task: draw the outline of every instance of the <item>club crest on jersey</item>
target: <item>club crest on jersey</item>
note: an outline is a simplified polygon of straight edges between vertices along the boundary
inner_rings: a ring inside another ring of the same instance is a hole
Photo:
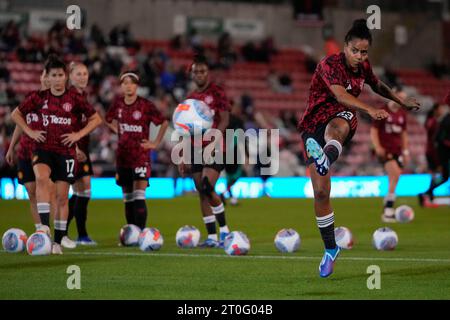
[[[48,103],[47,105],[48,101],[49,100],[45,100],[44,102],[44,106],[43,104],[42,109],[48,109]]]
[[[140,119],[142,115],[140,111],[139,110],[135,110],[137,111],[134,111],[132,115],[135,120],[139,120]]]
[[[72,104],[67,102],[65,103],[64,103],[62,107],[66,112],[70,112],[72,108]]]
[[[210,105],[213,101],[213,97],[211,96],[206,96],[205,101],[206,104]]]

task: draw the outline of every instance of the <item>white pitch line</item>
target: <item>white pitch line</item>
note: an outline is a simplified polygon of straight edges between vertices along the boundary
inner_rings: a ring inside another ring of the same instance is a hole
[[[190,257],[199,258],[203,257],[220,258],[254,259],[260,259],[291,260],[319,260],[323,257],[301,256],[269,256],[265,255],[253,256],[229,256],[225,254],[208,254],[174,253],[166,253],[158,252],[150,253],[116,252],[67,252],[67,249],[63,254],[76,255],[89,255],[122,256],[133,256],[156,257]],[[387,258],[365,257],[340,257],[339,260],[358,261],[389,261],[404,262],[443,263],[450,263],[450,259],[417,258]]]

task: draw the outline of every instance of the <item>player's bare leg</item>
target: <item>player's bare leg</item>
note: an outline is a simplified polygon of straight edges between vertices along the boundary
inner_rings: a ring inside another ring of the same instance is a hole
[[[211,168],[207,167],[203,169],[202,176],[202,182],[204,193],[206,193],[208,201],[212,211],[219,225],[220,230],[219,235],[219,242],[222,247],[226,236],[228,235],[230,231],[226,223],[224,203],[222,201],[221,197],[216,193],[215,188],[216,183],[221,173]]]
[[[314,163],[309,166],[314,194],[314,205],[317,223],[325,246],[325,253],[319,267],[319,273],[321,277],[327,277],[333,273],[334,265],[341,249],[336,245],[334,231],[334,213],[330,202],[331,181],[329,171],[329,167],[339,156],[342,150],[342,145],[350,132],[350,128],[346,120],[339,118],[334,118],[328,124],[325,130],[324,139],[326,143],[323,149],[314,139],[309,138],[306,143],[308,155],[314,159]]]
[[[200,202],[200,206],[202,213],[203,219],[208,235],[207,239],[202,243],[198,246],[205,247],[218,247],[219,245],[217,234],[216,225],[216,218],[212,211],[207,195],[203,192],[202,179],[202,172],[196,172],[192,174],[195,185],[199,195]]]
[[[396,196],[395,193],[396,187],[398,183],[402,170],[398,164],[396,160],[391,160],[386,162],[384,166],[388,176],[389,182],[388,193],[384,200],[384,211],[382,217],[382,221],[387,223],[391,223],[396,222],[394,213],[396,212],[393,208]]]
[[[87,207],[91,197],[91,176],[83,176],[75,182],[73,186],[75,191],[77,192],[77,197],[76,197],[73,209],[77,225],[77,229],[78,233],[77,243],[83,245],[96,245],[97,243],[91,239],[88,235],[86,227],[87,215]]]
[[[148,180],[137,180],[133,182],[133,190],[134,208],[134,212],[135,220],[136,224],[139,228],[144,229],[146,225],[147,219],[147,209],[145,199],[145,191],[148,185]]]
[[[127,224],[131,224],[136,225],[134,210],[134,209],[133,186],[129,185],[131,186],[122,186],[123,199],[124,203],[125,216]]]
[[[51,196],[49,191],[51,187],[50,182],[50,178],[51,170],[49,166],[45,164],[39,163],[33,166],[33,170],[35,175],[36,185],[36,204],[41,223],[46,226],[50,228],[50,202]]]
[[[63,238],[66,234],[67,227],[68,207],[68,194],[70,186],[68,182],[62,181],[58,181],[55,183],[56,187],[56,194],[57,208],[54,221],[54,243],[52,249],[52,254],[62,254],[62,250],[61,243]]]
[[[27,191],[29,199],[30,206],[30,210],[34,224],[35,224],[36,230],[38,230],[41,225],[41,221],[37,210],[36,193],[36,183],[34,182],[28,182],[24,184],[24,185]]]

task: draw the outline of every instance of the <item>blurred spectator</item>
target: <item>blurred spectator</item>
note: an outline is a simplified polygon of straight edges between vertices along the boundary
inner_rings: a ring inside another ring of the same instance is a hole
[[[17,25],[14,21],[10,20],[12,21],[7,22],[5,26],[4,27],[0,29],[0,49],[5,51],[8,52],[13,51],[18,45],[20,41],[20,38],[19,29]]]
[[[237,56],[235,52],[234,51],[233,46],[232,39],[229,33],[225,32],[219,37],[217,46],[218,54],[218,65],[222,68],[226,69],[230,68],[233,63],[237,60]]]

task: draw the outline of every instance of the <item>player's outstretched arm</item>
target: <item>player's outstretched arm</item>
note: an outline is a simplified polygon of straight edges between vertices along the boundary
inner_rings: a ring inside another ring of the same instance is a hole
[[[377,84],[371,87],[373,91],[383,97],[391,100],[402,106],[404,108],[408,110],[412,110],[414,111],[419,109],[421,105],[417,102],[415,98],[410,97],[403,100],[383,82],[380,79]]]
[[[88,121],[85,127],[79,131],[62,135],[62,143],[65,145],[71,146],[85,136],[91,132],[102,123],[102,119],[101,118],[97,112],[96,112],[90,117],[89,117]]]
[[[28,126],[22,113],[19,109],[20,108],[17,108],[12,112],[11,117],[16,124],[16,125],[20,127],[29,137],[37,142],[44,142],[45,140],[45,131],[33,130]]]
[[[351,108],[357,109],[359,111],[365,112],[369,114],[374,120],[381,120],[386,118],[390,115],[384,110],[374,108],[370,106],[348,93],[344,87],[339,85],[330,85],[330,89],[333,93],[339,103]]]

